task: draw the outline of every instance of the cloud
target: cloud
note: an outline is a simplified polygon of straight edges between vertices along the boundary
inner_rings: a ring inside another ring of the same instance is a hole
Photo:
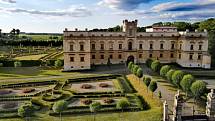
[[[0,8],[0,12],[15,13],[21,13],[35,15],[40,15],[50,17],[58,17],[62,16],[77,17],[83,17],[90,16],[92,15],[91,11],[86,8],[82,6],[73,6],[67,9],[57,10],[50,11],[46,11],[34,10],[35,9],[30,10],[21,8]]]
[[[135,9],[138,8],[139,5],[142,4],[147,3],[153,0],[103,0],[99,2],[98,5],[102,5],[107,6],[111,8],[118,9],[127,10],[125,11],[130,11]]]
[[[16,0],[0,0],[0,3],[7,4],[11,4],[16,3]]]
[[[174,2],[168,2],[159,4],[153,7],[152,10],[157,12],[166,11],[191,11],[196,10],[211,9],[215,9],[215,0],[202,0],[204,1],[199,1],[198,3],[198,1],[186,3]]]

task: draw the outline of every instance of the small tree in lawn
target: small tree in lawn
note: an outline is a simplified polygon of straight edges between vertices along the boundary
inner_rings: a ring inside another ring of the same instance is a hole
[[[137,72],[136,73],[136,74],[139,79],[139,84],[140,82],[140,80],[143,76],[143,72],[142,68],[138,68]]]
[[[164,65],[166,66],[162,66],[160,70],[160,76],[165,77],[165,76],[167,73],[171,68],[169,65]]]
[[[152,92],[152,98],[153,96],[153,92],[155,92],[157,88],[157,82],[155,81],[151,81],[149,87],[149,88]]]
[[[116,105],[116,108],[122,110],[122,114],[124,110],[124,109],[128,108],[130,106],[130,102],[129,104],[128,100],[124,99],[122,99],[118,101]]]
[[[155,72],[159,72],[160,70],[161,65],[159,61],[158,60],[154,60],[151,64],[151,69]]]
[[[190,89],[192,93],[195,98],[195,100],[200,98],[206,91],[206,86],[205,82],[198,80],[199,81],[195,81],[194,84],[193,82],[191,88]]]
[[[180,88],[180,83],[183,78],[184,74],[184,72],[179,70],[178,70],[174,72],[172,76],[172,80],[175,85],[179,88]]]
[[[55,61],[55,67],[58,68],[62,67],[63,65],[63,64],[62,60],[59,59]]]
[[[32,103],[27,103],[22,105],[18,108],[18,115],[23,118],[25,118],[29,117],[30,119],[30,115],[31,117],[34,110],[33,105],[32,107]],[[27,120],[27,119],[26,118],[26,120]]]
[[[129,72],[130,71],[132,71],[132,68],[134,64],[133,62],[129,62],[128,65]]]
[[[59,113],[60,115],[60,120],[62,121],[62,117],[61,114],[63,111],[64,110],[67,108],[68,104],[68,102],[63,100],[64,101],[61,101],[55,102],[52,108],[53,111]]]
[[[19,61],[15,61],[17,62],[14,62],[14,67],[16,68],[17,67],[21,67],[22,65],[23,64]]]
[[[186,92],[186,97],[188,93],[189,92],[193,82],[195,81],[194,77],[190,74],[186,74],[188,75],[184,75],[183,79],[181,80],[180,85],[185,92]]]
[[[150,68],[151,68],[151,65],[153,61],[152,59],[147,59],[146,62],[146,66]]]
[[[150,85],[151,79],[150,77],[145,77],[144,81],[143,79],[144,82],[147,87],[147,93],[148,91],[148,86]]]
[[[172,76],[175,71],[175,70],[172,69],[168,71],[166,75],[167,80],[172,83]]]
[[[91,112],[94,113],[94,121],[96,120],[96,116],[95,118],[96,114],[96,113],[99,109],[100,111],[101,105],[101,103],[99,102],[95,102],[93,103],[92,103],[89,105],[90,109]]]

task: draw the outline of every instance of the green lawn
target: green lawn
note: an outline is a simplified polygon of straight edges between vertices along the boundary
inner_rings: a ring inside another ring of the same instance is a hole
[[[38,54],[40,55],[35,55],[23,56],[14,58],[14,59],[19,60],[38,60],[43,57],[49,54]]]

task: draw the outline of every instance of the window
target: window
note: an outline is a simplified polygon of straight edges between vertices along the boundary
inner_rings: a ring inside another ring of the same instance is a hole
[[[112,50],[113,50],[113,43],[110,43],[110,45],[109,49]]]
[[[92,59],[95,59],[95,55],[92,55]]]
[[[132,29],[129,29],[129,36],[132,36]]]
[[[100,59],[104,59],[104,55],[102,55],[101,54]]]
[[[153,44],[150,44],[150,49],[153,49]]]
[[[139,58],[142,58],[142,54],[139,54]]]
[[[70,62],[74,62],[74,57],[70,57]]]
[[[119,44],[119,49],[122,49],[122,44]]]
[[[84,62],[84,57],[80,57],[80,62]]]
[[[129,42],[128,45],[128,50],[132,50],[132,42]]]
[[[182,49],[182,44],[180,44],[180,49]]]
[[[160,54],[160,58],[164,57],[163,56],[163,54]]]
[[[113,59],[113,55],[109,55],[109,59]]]
[[[118,58],[121,59],[122,57],[121,53],[120,55],[119,53]]]
[[[193,60],[193,54],[190,54],[189,57],[190,60]]]
[[[179,54],[179,59],[181,59],[181,54]]]
[[[80,51],[84,51],[84,45],[82,43],[80,46]]]
[[[70,45],[70,51],[73,51],[74,50],[73,45]]]
[[[174,58],[174,54],[172,52],[170,56],[172,58]]]
[[[104,44],[101,44],[101,48],[99,49],[104,50]]]
[[[143,49],[142,46],[142,44],[139,44],[139,49]]]
[[[199,45],[199,50],[202,50],[202,45]]]
[[[152,54],[149,54],[149,57],[152,58],[153,57]]]
[[[175,44],[172,44],[171,47],[171,49],[174,49],[175,48]]]
[[[191,43],[190,50],[193,50],[193,45]]]
[[[160,49],[163,49],[163,44],[160,44]]]
[[[95,44],[92,44],[92,50],[95,50]]]
[[[202,56],[201,54],[198,54],[198,60],[201,60]]]

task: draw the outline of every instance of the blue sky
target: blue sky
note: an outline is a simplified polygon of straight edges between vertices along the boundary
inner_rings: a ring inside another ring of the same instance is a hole
[[[0,27],[4,32],[8,32],[13,28],[18,28],[22,31],[29,32],[62,32],[66,27],[70,30],[74,30],[74,28],[84,29],[86,28],[90,29],[95,28],[103,28],[112,27],[119,24],[122,24],[122,20],[125,19],[131,20],[138,19],[139,26],[143,26],[150,25],[155,22],[166,21],[183,21],[194,22],[202,20],[209,18],[215,17],[215,0],[0,0]]]

